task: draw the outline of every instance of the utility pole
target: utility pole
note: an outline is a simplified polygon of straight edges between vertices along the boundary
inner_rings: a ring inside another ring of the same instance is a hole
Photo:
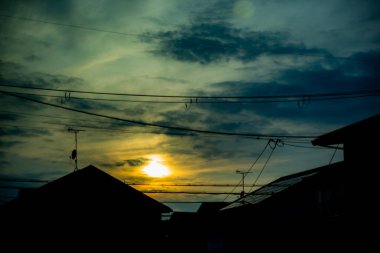
[[[242,176],[242,191],[240,195],[240,197],[243,197],[245,194],[245,187],[244,189],[245,185],[245,178],[248,173],[252,173],[250,172],[245,172],[238,170],[236,170],[237,175],[238,174],[241,174]]]
[[[68,132],[74,133],[75,135],[75,149],[73,150],[71,155],[70,158],[75,161],[75,167],[74,171],[77,171],[78,169],[78,153],[77,140],[77,136],[78,132],[83,131],[85,130],[81,130],[70,128],[68,128]]]

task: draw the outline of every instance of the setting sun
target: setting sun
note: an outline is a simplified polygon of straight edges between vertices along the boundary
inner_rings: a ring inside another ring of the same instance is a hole
[[[153,160],[152,160],[148,165],[143,168],[143,172],[147,175],[151,177],[164,177],[170,175],[171,173],[168,167],[167,167],[159,162],[161,161],[157,159]]]

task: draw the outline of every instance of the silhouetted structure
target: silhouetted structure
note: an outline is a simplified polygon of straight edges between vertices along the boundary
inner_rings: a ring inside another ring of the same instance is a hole
[[[226,202],[202,202],[197,212],[198,216],[202,217],[205,219],[207,219],[217,213],[217,211],[229,204]]]
[[[76,244],[92,248],[100,246],[123,246],[136,249],[159,248],[165,243],[161,220],[161,213],[173,212],[170,208],[162,204],[129,186],[91,165],[83,169],[76,171],[36,189],[32,192],[12,202],[7,206],[11,220],[11,226],[15,231],[20,239],[29,240],[31,236],[35,241],[44,238],[61,243]],[[37,227],[44,228],[39,230],[34,229]]]
[[[260,249],[282,249],[303,250],[303,245],[310,245],[314,250],[334,247],[341,248],[357,246],[364,248],[374,243],[367,232],[366,226],[371,226],[376,218],[375,174],[380,147],[378,145],[380,125],[380,115],[365,120],[351,125],[322,136],[313,141],[313,145],[330,146],[343,143],[344,147],[344,161],[322,167],[283,177],[237,200],[220,210],[217,215],[218,225],[213,230],[218,231],[223,231],[221,238],[223,251],[231,251],[248,250],[252,248],[250,241],[254,239],[254,247]],[[243,226],[252,229],[249,233],[244,233]],[[296,242],[302,240],[302,244]]]
[[[192,252],[197,252],[200,247],[200,243],[201,239],[199,235],[201,228],[195,213],[193,212],[174,212],[171,217],[169,221],[169,238],[170,248],[169,248],[171,252],[179,252],[183,251]]]
[[[347,197],[346,193],[347,183],[344,162],[334,164],[283,177],[233,202],[219,211],[218,220],[223,222],[223,226],[230,228],[224,230],[224,247],[229,250],[237,249],[246,250],[248,245],[240,242],[248,241],[250,237],[255,238],[255,247],[273,249],[280,243],[285,248],[292,245],[292,237],[308,242],[317,239],[320,243],[329,239],[338,229],[342,225],[346,210]],[[242,227],[253,228],[249,233],[244,233]],[[316,231],[325,231],[320,235],[316,237]]]
[[[216,232],[209,228],[214,226],[216,212],[221,208],[228,204],[224,202],[206,202],[201,204],[201,205],[196,213],[188,212],[175,212],[173,213],[169,222],[169,232],[170,250],[173,252],[202,252],[213,246],[220,238],[214,234]]]
[[[334,147],[332,145],[343,144],[344,150],[344,160],[352,167],[360,168],[362,170],[367,170],[371,173],[373,166],[377,163],[379,152],[379,147],[378,143],[380,140],[380,114],[374,116],[331,132],[321,136],[311,142],[314,145],[329,147]]]

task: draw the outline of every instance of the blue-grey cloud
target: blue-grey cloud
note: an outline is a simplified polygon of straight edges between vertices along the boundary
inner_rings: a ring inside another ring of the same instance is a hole
[[[24,142],[18,141],[1,141],[0,144],[0,148],[8,148],[12,147],[16,145],[22,144]]]
[[[324,93],[346,92],[379,89],[380,75],[377,70],[380,64],[380,56],[379,52],[367,52],[354,55],[353,57],[357,59],[368,59],[368,61],[354,61],[348,60],[341,62],[330,64],[326,67],[321,64],[306,66],[302,69],[287,69],[283,71],[271,81],[265,82],[251,82],[233,81],[213,84],[215,88],[220,89],[219,95],[242,96],[279,95],[315,94]],[[298,104],[297,102],[285,103],[263,103],[241,104],[207,104],[202,107],[218,115],[222,113],[231,114],[238,114],[244,111],[249,111],[259,115],[279,119],[284,119],[308,122],[308,121],[323,122],[327,121],[331,123],[338,122],[343,119],[358,119],[378,113],[379,113],[380,103],[379,97],[370,97],[357,99],[328,101],[314,101]],[[354,113],[359,111],[367,113],[364,115],[358,115]]]
[[[42,60],[42,58],[34,54],[31,54],[24,57],[25,60],[33,62],[33,61],[37,61]]]
[[[27,68],[23,65],[16,62],[9,62],[0,60],[0,68],[1,70],[0,81],[9,84],[13,84],[30,87],[29,86],[35,87],[46,88],[55,88],[70,89],[84,84],[84,80],[80,78],[71,76],[67,76],[58,74],[54,74],[38,72],[29,72]]]
[[[20,117],[14,114],[12,114],[5,112],[1,112],[0,110],[0,122],[7,121],[14,121],[18,119]]]
[[[282,54],[305,55],[303,54],[326,56],[331,56],[331,54],[325,50],[318,48],[307,48],[304,44],[292,42],[286,33],[261,31],[257,32],[249,31],[233,27],[227,23],[213,23],[197,23],[181,27],[173,31],[159,32],[155,34],[147,34],[146,41],[154,42],[158,42],[158,49],[151,51],[156,54],[166,56],[180,61],[193,62],[204,64],[221,61],[226,61],[234,59],[244,62],[254,61],[258,57],[264,54]],[[150,39],[151,37],[158,38],[158,40]]]
[[[36,72],[29,73],[25,67],[21,64],[10,62],[0,61],[0,67],[2,70],[0,78],[0,82],[7,84],[29,87],[61,89],[65,89],[69,90],[84,86],[85,82],[83,79],[77,77],[55,74]],[[116,106],[112,104],[100,101],[80,99],[70,98],[76,96],[80,97],[80,95],[67,92],[56,92],[49,95],[62,96],[57,98],[49,98],[37,96],[30,96],[33,98],[40,100],[73,107],[77,109],[88,110],[98,110],[102,109],[107,110],[117,110]]]
[[[30,11],[34,11],[35,15],[36,13],[46,17],[57,18],[64,18],[68,16],[66,15],[73,11],[73,2],[70,0],[62,1],[46,0],[42,1],[38,0],[32,0],[28,1],[24,0],[3,0],[0,5],[2,9],[3,13],[7,14],[12,13],[16,13]]]
[[[57,101],[65,105],[65,106],[72,107],[77,109],[86,110],[93,110],[91,111],[98,110],[112,110],[114,111],[118,108],[115,105],[108,103],[96,101],[81,99],[72,99],[62,96],[62,98],[54,99]]]
[[[118,161],[110,163],[102,163],[101,166],[112,168],[116,168],[123,167],[126,165],[130,167],[138,167],[144,165],[147,161],[148,160],[144,158],[140,158],[138,159],[131,159],[120,161]]]
[[[6,127],[2,127],[4,128],[0,128],[0,136],[9,136],[18,137],[16,136],[23,137],[34,137],[39,136],[39,137],[43,136],[50,135],[50,133],[48,130],[40,129],[29,129],[31,128],[26,129],[15,127],[10,128]]]
[[[159,77],[150,77],[153,79],[164,81],[169,83],[173,83],[178,84],[178,83],[185,84],[189,83],[188,81],[180,79],[172,78],[157,76]]]

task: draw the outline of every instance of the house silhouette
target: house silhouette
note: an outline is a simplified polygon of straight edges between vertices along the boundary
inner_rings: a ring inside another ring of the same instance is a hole
[[[7,206],[8,223],[15,236],[23,240],[37,242],[43,238],[57,243],[61,243],[69,238],[65,245],[79,245],[96,249],[99,246],[119,246],[126,245],[130,248],[145,250],[152,247],[159,248],[164,242],[165,235],[162,228],[161,213],[173,212],[170,208],[142,193],[95,167],[91,165],[71,173],[36,189],[29,193],[22,195]],[[35,230],[39,227],[44,229]]]
[[[216,216],[216,221],[212,225],[210,234],[219,235],[220,250],[230,252],[250,250],[253,243],[256,250],[275,250],[279,249],[295,251],[334,249],[343,249],[360,247],[364,251],[371,248],[375,242],[369,232],[378,216],[376,180],[380,150],[378,143],[380,134],[380,114],[323,135],[314,140],[312,144],[336,149],[339,143],[344,152],[344,161],[305,171],[280,178],[241,198],[220,209]],[[245,233],[242,227],[251,228],[250,233]]]

